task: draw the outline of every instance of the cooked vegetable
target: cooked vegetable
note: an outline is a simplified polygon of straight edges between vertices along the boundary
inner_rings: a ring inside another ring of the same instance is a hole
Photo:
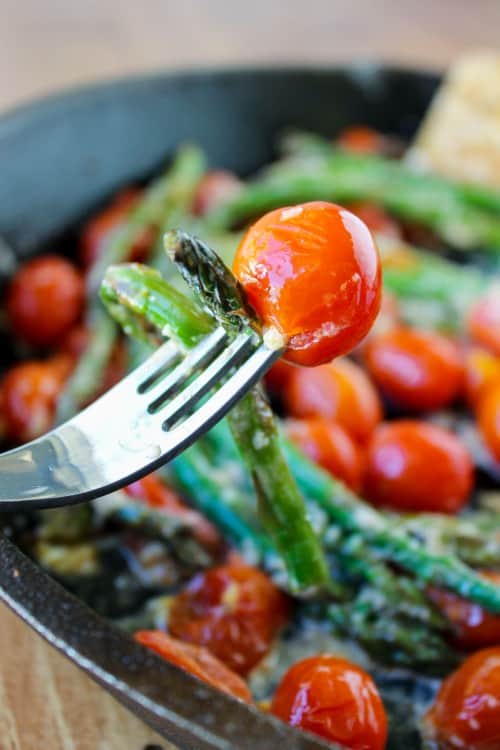
[[[500,287],[493,285],[486,295],[476,302],[468,314],[467,323],[468,330],[473,340],[488,349],[498,356],[500,356]]]
[[[44,347],[57,344],[60,340],[78,320],[82,314],[84,301],[84,282],[78,271],[70,262],[59,256],[53,255],[46,255],[26,262],[20,268],[14,276],[7,291],[5,306],[10,325],[17,335],[33,346]]]
[[[367,447],[364,486],[366,497],[376,505],[401,511],[421,511],[445,513],[456,513],[466,504],[473,486],[474,474],[472,461],[465,447],[455,435],[439,426],[416,420],[398,420],[377,426]]]
[[[285,596],[264,573],[234,557],[228,564],[197,575],[173,600],[169,609],[168,624],[169,632],[184,641],[206,647],[225,664],[238,674],[244,676],[259,663],[269,651],[279,631],[288,619],[290,604]]]
[[[365,361],[369,372],[385,396],[399,407],[412,411],[424,412],[444,408],[454,401],[462,390],[464,373],[462,357],[456,344],[438,333],[414,330],[409,328],[396,328],[373,338],[369,341],[364,352]]]
[[[474,408],[479,402],[489,388],[496,384],[500,385],[500,357],[497,357],[482,349],[478,348],[473,348],[465,354],[465,393],[468,404]]]
[[[480,430],[486,444],[496,460],[500,462],[500,384],[493,384],[480,399],[477,408],[477,417]]]
[[[442,684],[434,705],[427,718],[430,725],[431,733],[445,750],[462,747],[468,750],[493,750],[500,745],[500,647],[480,651],[470,657],[454,672]]]
[[[340,359],[329,364],[312,369],[295,368],[290,375],[284,389],[284,401],[288,413],[298,418],[311,417],[325,417],[338,423],[356,440],[362,443],[366,442],[382,418],[382,408],[380,398],[371,381],[360,367],[347,359]]]
[[[320,655],[297,662],[284,676],[273,699],[271,709],[272,713],[292,725],[321,736],[351,750],[384,750],[387,737],[387,720],[383,704],[372,678],[361,669],[345,660],[327,655]]]
[[[208,650],[202,647],[182,642],[160,631],[138,631],[135,635],[136,640],[162,657],[202,681],[238,699],[248,703],[252,702],[250,691],[244,681],[221,662]]]
[[[379,310],[381,290],[381,274],[377,247],[367,227],[352,214],[338,206],[320,201],[279,209],[264,216],[251,226],[237,249],[233,264],[234,272],[245,290],[248,302],[256,312],[265,329],[277,331],[287,347],[285,358],[298,364],[316,366],[351,351],[367,334]]]

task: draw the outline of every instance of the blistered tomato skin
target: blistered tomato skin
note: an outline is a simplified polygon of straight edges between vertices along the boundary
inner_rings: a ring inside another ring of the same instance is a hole
[[[293,368],[284,390],[284,402],[288,414],[297,418],[314,417],[326,418],[339,423],[357,442],[364,443],[370,438],[373,431],[382,418],[382,408],[379,396],[373,384],[362,368],[345,357],[314,369]]]
[[[302,660],[289,669],[278,687],[272,702],[271,712],[287,723],[325,738],[351,750],[384,750],[387,737],[387,720],[383,704],[371,677],[358,667],[345,660],[328,655],[321,655]]]
[[[479,651],[472,655],[442,683],[434,705],[427,717],[429,724],[441,750],[498,750],[500,746],[500,647]]]
[[[187,588],[173,599],[169,614],[169,631],[181,640],[206,647],[233,671],[244,676],[267,654],[278,632],[286,622],[289,611],[289,601],[267,576],[256,568],[234,560],[227,564],[199,574],[188,584]]]
[[[142,645],[156,653],[166,660],[215,688],[229,694],[238,699],[248,703],[252,702],[250,691],[242,678],[235,674],[205,648],[181,642],[161,631],[137,631],[133,637]]]
[[[436,425],[416,420],[399,420],[378,426],[367,447],[365,469],[364,488],[367,499],[376,505],[402,511],[456,513],[466,504],[473,486],[474,472],[472,461],[468,452],[459,439],[452,433]]]
[[[299,420],[289,419],[285,421],[285,431],[289,438],[302,449],[305,455],[331,473],[335,477],[343,482],[354,491],[359,491],[361,487],[363,471],[363,459],[361,449],[341,426],[330,420],[318,417]]]
[[[462,357],[459,348],[452,341],[437,333],[400,327],[375,337],[368,342],[365,351],[365,360],[369,371],[375,381],[388,398],[398,406],[409,410],[420,411],[428,411],[446,407],[456,398],[463,388],[464,378],[464,369]]]
[[[431,589],[428,594],[432,600],[447,617],[454,629],[453,643],[459,648],[466,650],[472,650],[494,646],[500,646],[500,615],[495,615],[486,611],[479,605],[469,601],[443,589]],[[500,586],[500,572],[483,572],[482,575],[487,579]]]
[[[317,366],[352,350],[367,334],[378,313],[381,295],[381,276],[380,261],[375,241],[364,223],[347,210],[330,203],[318,201],[272,211],[261,218],[246,233],[236,253],[233,270],[246,292],[248,300],[266,328],[275,328],[288,346],[284,357],[294,363],[309,366]]]

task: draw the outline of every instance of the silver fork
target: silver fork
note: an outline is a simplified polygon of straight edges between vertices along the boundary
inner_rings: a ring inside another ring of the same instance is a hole
[[[230,340],[225,330],[220,326],[209,334],[193,349],[184,355],[171,340],[164,344],[140,366],[104,395],[73,418],[40,438],[13,450],[0,455],[0,509],[18,509],[22,507],[52,507],[72,504],[100,496],[126,485],[172,459],[221,419],[231,408],[259,379],[282,352],[270,349],[249,329]]]

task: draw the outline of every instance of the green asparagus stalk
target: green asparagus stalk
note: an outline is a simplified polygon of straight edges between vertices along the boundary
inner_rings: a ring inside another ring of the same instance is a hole
[[[297,148],[292,156],[268,168],[262,176],[249,183],[223,206],[213,212],[212,220],[216,226],[231,227],[271,209],[311,200],[326,200],[344,203],[367,201],[381,205],[398,218],[417,223],[432,230],[446,243],[460,250],[482,249],[496,256],[500,253],[500,216],[483,207],[486,202],[483,187],[481,200],[471,201],[472,186],[468,191],[438,176],[416,172],[402,162],[386,159],[380,156],[355,154],[336,148],[320,139],[308,138],[307,147]]]

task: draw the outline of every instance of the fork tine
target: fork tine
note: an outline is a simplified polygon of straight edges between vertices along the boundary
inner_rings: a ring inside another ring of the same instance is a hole
[[[172,400],[166,406],[161,412],[163,429],[169,429],[183,414],[187,414],[205,394],[215,386],[217,382],[246,356],[254,343],[254,337],[252,333],[240,333],[231,343],[201,374]]]
[[[186,355],[178,365],[152,388],[147,391],[141,388],[140,392],[145,393],[147,400],[147,409],[149,413],[154,413],[165,400],[177,389],[181,388],[196,371],[208,364],[220,353],[227,340],[227,334],[223,328],[218,328],[206,337],[193,349]]]
[[[157,374],[167,367],[172,365],[176,361],[180,355],[180,351],[177,345],[171,341],[167,341],[161,347],[156,350],[138,367],[127,376],[127,381],[132,388],[134,386],[139,389],[144,386],[145,383],[156,380]]]

